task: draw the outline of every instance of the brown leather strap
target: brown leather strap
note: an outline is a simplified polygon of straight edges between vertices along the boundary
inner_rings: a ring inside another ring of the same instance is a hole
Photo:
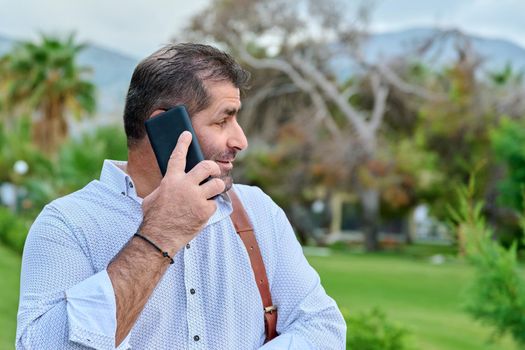
[[[233,190],[228,192],[232,202],[233,210],[231,217],[235,228],[245,246],[248,253],[258,289],[260,293],[263,304],[263,308],[265,323],[266,343],[277,336],[276,328],[277,320],[277,308],[273,305],[267,276],[264,264],[258,244],[252,227],[247,214],[240,200]]]

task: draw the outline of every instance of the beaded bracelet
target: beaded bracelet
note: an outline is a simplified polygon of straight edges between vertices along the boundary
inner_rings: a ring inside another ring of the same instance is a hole
[[[170,264],[173,264],[174,262],[173,258],[170,256],[169,255],[167,251],[163,251],[158,245],[151,240],[145,236],[144,236],[138,232],[137,232],[133,235],[142,239],[150,244],[155,248],[161,253],[163,257],[170,259]]]

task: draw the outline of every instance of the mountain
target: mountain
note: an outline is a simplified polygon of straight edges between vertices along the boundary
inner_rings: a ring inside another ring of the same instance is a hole
[[[363,44],[363,53],[368,62],[376,62],[398,57],[423,62],[433,67],[439,67],[447,64],[457,59],[456,45],[463,34],[470,41],[473,51],[479,55],[482,60],[481,71],[495,71],[502,70],[506,64],[510,64],[515,72],[525,72],[525,49],[516,44],[504,39],[488,38],[465,34],[453,29],[448,30],[425,28],[415,28],[400,31],[372,34]],[[348,56],[341,55],[332,57],[331,68],[336,71],[340,81],[345,80],[359,69]],[[434,37],[433,43],[424,55],[418,54],[416,49]]]
[[[404,55],[411,52],[416,45],[420,44],[433,37],[437,38],[432,47],[423,59],[435,58],[438,64],[449,62],[456,57],[456,53],[454,49],[459,33],[457,30],[448,30],[424,28],[415,28],[400,31],[377,34],[373,35],[365,45],[365,53],[368,58],[377,59],[388,57]],[[513,68],[519,71],[525,69],[525,49],[507,40],[494,38],[488,38],[465,34],[472,44],[472,49],[484,59],[484,68],[489,69],[499,69],[503,67],[508,63],[512,64]]]

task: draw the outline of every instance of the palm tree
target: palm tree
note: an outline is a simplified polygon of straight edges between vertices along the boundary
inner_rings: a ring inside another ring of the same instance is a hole
[[[73,34],[64,39],[53,36],[41,35],[39,42],[22,41],[16,44],[12,51],[0,59],[0,85],[3,101],[0,105],[13,116],[15,110],[29,111],[33,119],[33,139],[36,145],[47,153],[53,153],[68,135],[68,127],[65,115],[71,112],[77,119],[86,113],[91,114],[95,109],[95,86],[83,77],[89,72],[88,68],[78,66],[75,60],[79,52],[84,49],[85,45],[76,43]]]

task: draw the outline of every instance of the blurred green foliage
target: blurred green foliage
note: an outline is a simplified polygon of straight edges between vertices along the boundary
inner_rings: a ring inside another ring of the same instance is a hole
[[[78,138],[69,140],[60,147],[57,157],[49,157],[40,151],[28,141],[19,142],[28,135],[28,122],[21,118],[19,127],[9,132],[4,129],[0,129],[0,153],[6,153],[5,157],[0,157],[0,166],[4,171],[0,183],[15,184],[17,194],[17,204],[15,210],[0,206],[0,240],[21,253],[29,226],[45,204],[63,195],[76,191],[94,179],[98,179],[104,159],[110,159],[123,160],[127,159],[127,149],[125,136],[121,127],[115,126],[105,126],[83,134]],[[28,169],[27,173],[21,174],[16,173],[13,168],[16,161],[23,161],[27,163]]]
[[[466,293],[464,304],[465,310],[476,319],[494,328],[493,338],[510,333],[518,345],[525,346],[525,277],[523,269],[519,266],[517,254],[517,241],[507,249],[503,247],[493,238],[494,232],[487,224],[483,212],[483,202],[475,200],[475,185],[474,176],[472,176],[468,186],[463,186],[458,189],[458,196],[459,204],[456,210],[451,210],[451,216],[457,224],[457,229],[465,239],[466,256],[476,269],[474,277]],[[522,218],[522,225],[525,224],[525,220]]]
[[[56,170],[56,187],[61,189],[63,194],[66,194],[81,188],[93,179],[98,179],[102,168],[103,160],[106,159],[123,160],[127,159],[127,148],[125,135],[123,129],[117,126],[98,127],[97,129],[91,132],[85,133],[77,139],[72,139],[67,142],[60,148],[58,158]]]
[[[389,320],[384,312],[378,308],[374,308],[368,312],[362,312],[352,316],[346,309],[342,310],[344,316],[349,330],[347,338],[347,349],[372,350],[405,350],[410,349],[408,342],[408,337],[409,333],[407,329]]]
[[[50,35],[41,35],[37,41],[18,41],[9,52],[0,58],[0,184],[8,195],[0,209],[0,240],[20,252],[30,224],[48,202],[80,188],[99,176],[103,159],[109,158],[126,160],[127,156],[125,137],[121,127],[110,126],[97,128],[72,139],[68,138],[67,113],[79,119],[95,112],[95,86],[87,78],[91,68],[77,65],[77,54],[86,47],[78,43],[73,34],[65,37]]]
[[[95,92],[95,86],[85,76],[90,73],[90,68],[79,66],[76,61],[79,52],[84,49],[85,45],[76,42],[75,35],[71,34],[64,38],[59,36],[42,34],[37,41],[21,41],[16,43],[10,52],[0,58],[0,107],[8,112],[9,122],[21,112],[31,114],[38,113],[40,118],[32,118],[35,126],[32,130],[33,141],[44,151],[49,154],[54,153],[68,135],[68,127],[65,114],[70,111],[77,119],[93,113],[96,107]]]
[[[500,193],[500,204],[513,209],[518,212],[523,212],[523,191],[525,183],[525,124],[523,120],[513,120],[509,118],[503,118],[499,126],[491,131],[491,142],[497,160],[504,165],[506,172],[505,176],[499,181],[498,186]]]
[[[24,245],[25,239],[31,223],[30,219],[18,216],[11,210],[9,208],[0,206],[0,242],[10,247],[16,251],[21,253]]]

